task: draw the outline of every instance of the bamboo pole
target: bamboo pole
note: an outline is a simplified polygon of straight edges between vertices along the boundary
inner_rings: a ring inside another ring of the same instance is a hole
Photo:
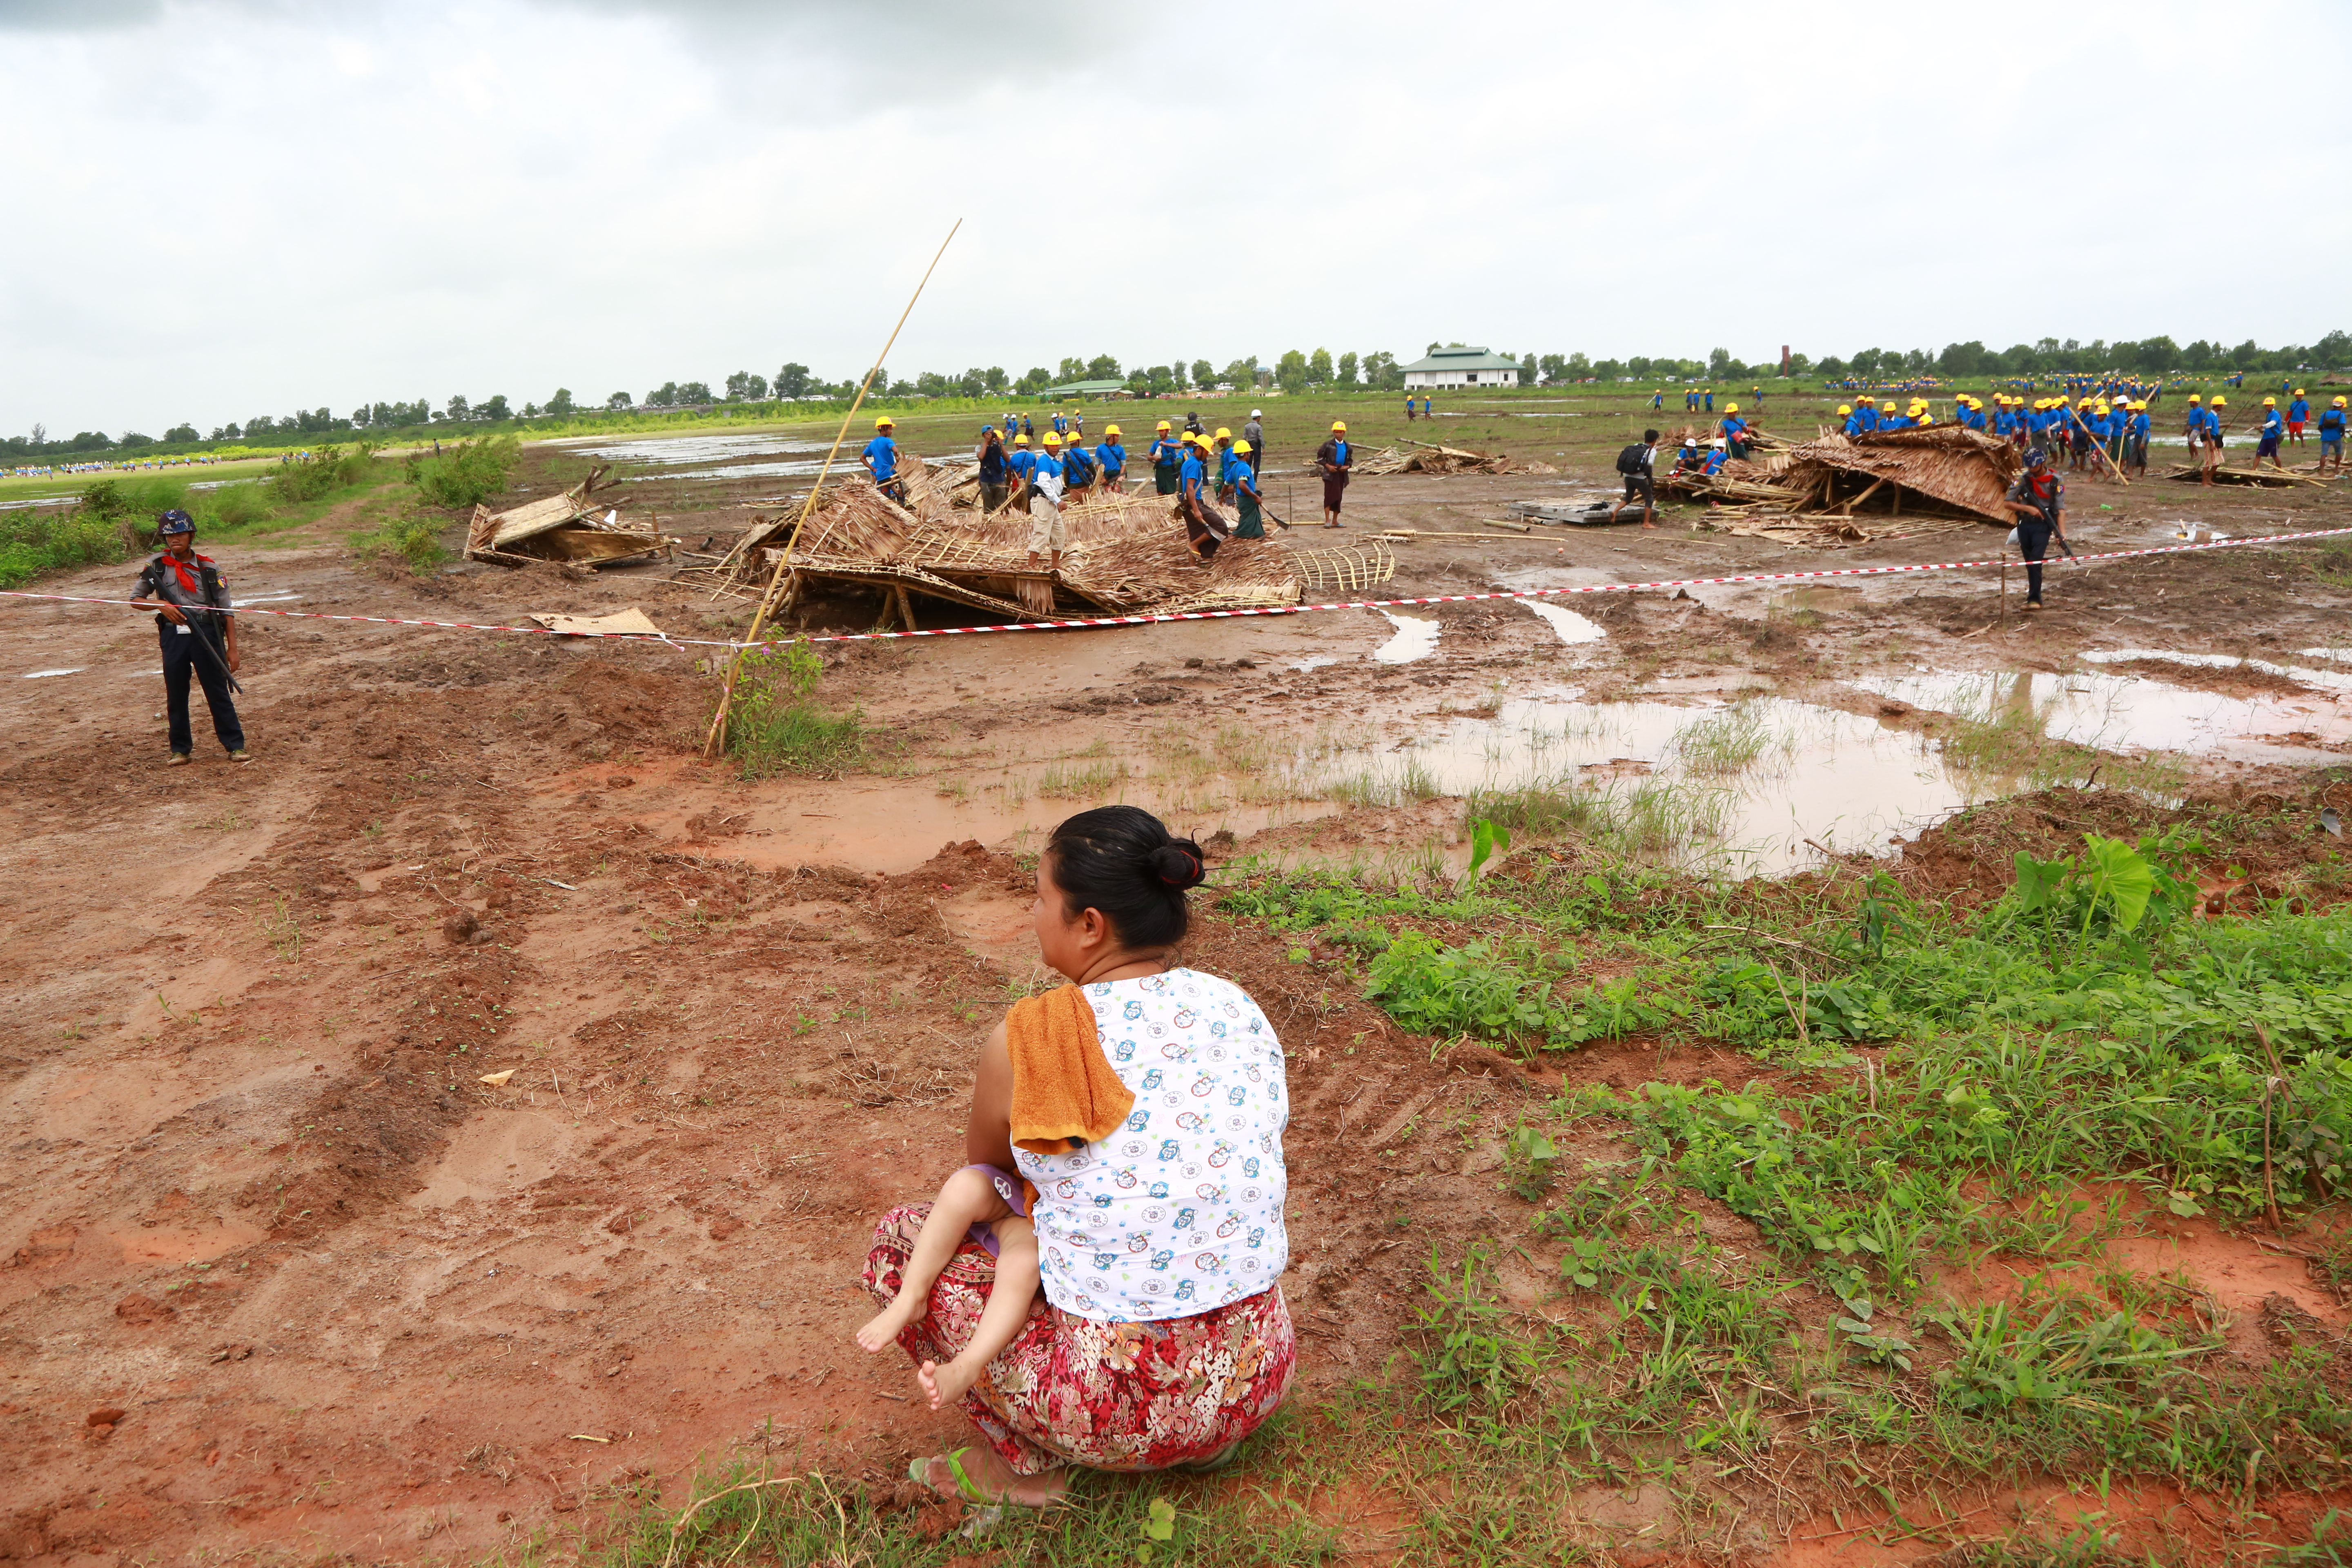
[[[2067,406],[2068,415],[2092,439],[2092,449],[2099,453],[2101,459],[2112,476],[2119,482],[2128,487],[2129,482],[2106,452],[2104,445],[2074,409],[2070,403]]]
[[[877,371],[887,363],[897,338],[947,247],[961,226],[959,217],[940,247],[866,376],[843,421],[830,450],[814,480],[744,639],[746,647],[739,647],[730,664],[720,700],[704,746],[704,757],[715,760],[722,752],[734,688],[749,646],[756,643],[792,565],[801,532],[814,509],[824,481]]]

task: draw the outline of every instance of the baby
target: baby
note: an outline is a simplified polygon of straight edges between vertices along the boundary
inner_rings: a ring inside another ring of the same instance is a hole
[[[904,1267],[898,1291],[891,1304],[856,1332],[856,1342],[869,1353],[882,1350],[925,1310],[931,1288],[968,1231],[997,1258],[994,1281],[978,1326],[962,1352],[943,1366],[929,1359],[919,1363],[918,1380],[934,1411],[954,1405],[971,1387],[989,1363],[1017,1337],[1040,1285],[1037,1243],[1019,1178],[990,1165],[970,1165],[957,1172],[943,1184]]]

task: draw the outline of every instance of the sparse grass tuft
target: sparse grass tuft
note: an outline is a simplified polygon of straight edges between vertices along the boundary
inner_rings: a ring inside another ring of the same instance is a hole
[[[858,712],[832,716],[820,711],[811,699],[823,672],[822,659],[803,642],[794,641],[747,655],[738,677],[727,738],[727,752],[738,759],[746,778],[764,778],[782,773],[833,774],[856,763],[867,753],[867,731]]]

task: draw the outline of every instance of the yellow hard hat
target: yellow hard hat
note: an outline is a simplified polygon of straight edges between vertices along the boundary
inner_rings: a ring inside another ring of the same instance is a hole
[[[2210,400],[2211,405],[2218,406],[2227,405],[2226,395],[2217,395]]]
[[[1218,427],[1214,433],[1215,439],[1231,439],[1231,430],[1226,427]]]
[[[1851,406],[1846,405],[1840,405],[1836,411],[1840,416],[1850,416],[1853,411]]]
[[[893,427],[893,422],[889,416],[884,416],[877,418],[874,425],[877,429]]]
[[[1025,435],[1016,435],[1014,441],[1015,447],[1026,447],[1029,443],[1029,437]]]
[[[2110,405],[2104,401],[2095,405],[2095,412],[2104,414],[2110,411]]]
[[[1345,433],[1348,427],[1344,421],[1335,421],[1331,426],[1332,431],[1338,433]]]
[[[2347,397],[2339,394],[2333,400],[2332,405],[2340,407],[2347,405]]]
[[[1105,437],[1116,437],[1121,434],[1120,427],[1116,424],[1106,425],[1104,431]]]
[[[2200,395],[2191,394],[2187,400],[2191,404],[2196,404],[2201,402]]]
[[[2305,395],[2305,391],[2302,388],[2298,387],[2294,389],[2294,395],[2297,397],[2302,397]]]
[[[1882,403],[1881,407],[1882,412],[1893,412],[1896,405],[1891,399]]]
[[[1735,413],[1738,412],[1738,405],[1735,403],[1727,403],[1726,407],[1726,413]]]
[[[1250,453],[1253,449],[1250,443],[1244,439],[1234,441],[1233,447],[1234,452],[1244,455]]]
[[[1042,437],[1042,443],[1048,447],[1058,447],[1060,443],[1060,436],[1049,430]]]
[[[2275,406],[2277,400],[2275,396],[2264,396],[2263,403],[2263,406]]]
[[[1163,419],[1157,423],[1156,429],[1160,432],[1166,432],[1173,428],[1170,421]]]

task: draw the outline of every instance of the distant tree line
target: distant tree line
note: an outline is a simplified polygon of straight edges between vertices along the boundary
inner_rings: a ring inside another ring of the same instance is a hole
[[[581,404],[567,387],[517,410],[503,393],[478,401],[454,394],[436,409],[426,400],[373,402],[340,417],[326,405],[215,426],[207,437],[185,422],[155,436],[85,431],[55,440],[37,424],[27,436],[0,438],[0,458],[19,461],[164,447],[230,443],[295,446],[312,437],[498,424],[514,420],[811,400],[841,401],[856,395],[861,377],[827,383],[798,362],[786,362],[772,378],[743,370],[726,376],[719,395],[704,380],[669,381],[642,396],[616,390],[598,404]],[[2335,330],[2310,345],[2263,348],[2251,339],[2234,347],[2200,339],[2183,347],[2166,336],[2115,343],[2047,338],[1997,352],[1976,341],[1947,344],[1941,351],[1866,348],[1844,357],[1790,353],[1789,370],[1798,377],[1879,379],[1937,374],[1949,378],[2023,377],[2119,370],[2154,376],[2352,367],[2352,334]],[[1117,382],[1141,397],[1229,389],[1394,390],[1403,386],[1403,367],[1391,353],[1339,353],[1320,348],[1284,353],[1270,364],[1246,355],[1218,367],[1208,358],[1124,368],[1117,356],[1064,357],[1054,369],[1035,365],[1015,378],[999,365],[895,380],[877,367],[869,395],[878,399],[1034,397],[1050,387],[1082,382]],[[1639,356],[1593,360],[1584,353],[1516,353],[1521,384],[1700,380],[1728,383],[1779,374],[1778,360],[1747,363],[1718,346],[1705,360]]]

